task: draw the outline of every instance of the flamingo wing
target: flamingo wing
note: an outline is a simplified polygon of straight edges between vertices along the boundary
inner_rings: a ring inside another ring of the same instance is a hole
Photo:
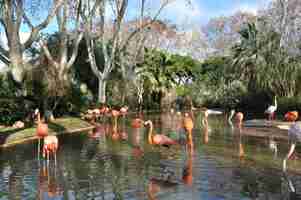
[[[178,143],[174,140],[173,140],[170,138],[164,135],[154,135],[153,138],[154,143],[160,145],[171,145],[176,144]]]
[[[265,113],[271,114],[272,113],[276,111],[277,107],[273,105],[269,106],[265,111]]]

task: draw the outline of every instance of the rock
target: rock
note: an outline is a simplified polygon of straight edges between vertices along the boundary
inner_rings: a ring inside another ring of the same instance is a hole
[[[13,126],[15,128],[24,128],[25,125],[24,122],[20,121],[18,121],[14,123]]]

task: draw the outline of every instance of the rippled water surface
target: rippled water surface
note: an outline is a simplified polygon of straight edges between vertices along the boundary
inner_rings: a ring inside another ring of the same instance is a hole
[[[284,199],[300,199],[297,194],[290,193],[288,182],[291,181],[298,192],[301,185],[301,177],[298,171],[301,165],[298,160],[289,161],[289,171],[285,177],[281,170],[281,162],[288,148],[287,142],[276,142],[278,147],[277,154],[270,148],[271,140],[267,138],[254,138],[244,134],[244,127],[240,130],[236,127],[231,127],[223,116],[209,116],[209,127],[202,127],[200,115],[195,121],[195,127],[193,131],[193,152],[183,146],[162,147],[152,146],[147,143],[147,128],[132,128],[130,124],[131,118],[119,119],[118,124],[118,131],[128,133],[128,139],[121,141],[112,141],[110,137],[111,122],[102,123],[101,131],[110,133],[106,136],[92,137],[90,133],[81,133],[59,136],[60,147],[57,155],[58,159],[56,166],[53,160],[48,163],[42,159],[37,160],[37,142],[26,143],[0,151],[0,200],[9,199],[98,199],[102,200],[121,199],[139,200],[150,199],[164,200],[162,199],[182,200],[186,199],[219,200],[225,199],[234,200],[263,199],[267,200]],[[145,115],[143,119],[152,119],[157,133],[166,133],[172,131],[182,131],[179,117],[166,114]]]

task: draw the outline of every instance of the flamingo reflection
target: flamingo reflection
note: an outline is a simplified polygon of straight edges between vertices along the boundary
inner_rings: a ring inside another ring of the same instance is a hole
[[[158,179],[153,178],[149,181],[147,189],[147,193],[149,200],[159,200],[156,197],[161,190],[164,190],[172,188],[177,185],[177,183],[173,183],[171,182]]]
[[[137,118],[133,120],[131,124],[132,126],[132,132],[130,141],[133,146],[132,155],[137,158],[140,158],[144,153],[140,145],[141,138],[142,132],[142,126],[144,122],[139,118]]]
[[[242,136],[243,138],[242,134],[243,136],[242,130],[242,126],[241,122],[238,122],[238,128],[237,126],[238,130],[237,138],[238,142],[238,147],[239,149],[238,154],[239,158],[243,158],[245,156],[244,145],[243,147]]]
[[[187,154],[186,157],[185,167],[184,167],[182,179],[185,184],[189,186],[192,186],[193,182],[193,158],[194,152],[193,148],[188,148]],[[190,144],[189,147],[193,147],[193,144]],[[193,143],[193,141],[191,140],[188,142]]]
[[[48,164],[45,164],[45,162],[42,162],[42,166],[39,166],[38,183],[38,198],[39,200],[48,199],[62,199],[63,197],[63,191],[60,187],[58,183],[56,172],[56,168],[55,166],[53,167]]]

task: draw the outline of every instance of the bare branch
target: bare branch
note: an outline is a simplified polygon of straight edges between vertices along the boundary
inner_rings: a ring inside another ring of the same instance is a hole
[[[51,64],[57,68],[59,67],[58,63],[54,60],[46,44],[41,40],[39,43],[41,47],[42,47],[45,54],[48,60],[49,60]]]
[[[163,9],[163,8],[167,6],[169,2],[167,1],[163,3],[157,12],[154,16],[152,20],[151,20],[147,23],[144,24],[140,26],[129,35],[127,39],[126,39],[124,44],[121,48],[121,50],[124,50],[126,48],[133,37],[142,30],[150,25],[154,22],[155,22],[157,18],[160,14]]]
[[[72,55],[67,64],[67,69],[68,69],[72,66],[75,61],[78,54],[78,50],[79,44],[83,37],[83,33],[80,33],[74,41],[73,48],[73,50]]]
[[[4,64],[9,65],[10,63],[9,59],[8,58],[1,54],[0,55],[0,59]]]
[[[94,41],[90,38],[89,40],[87,35],[86,34],[87,38],[86,36],[86,42],[88,54],[89,60],[91,67],[92,70],[95,75],[99,78],[103,77],[102,76],[102,74],[98,68],[96,62],[94,50]]]
[[[29,37],[25,43],[24,42],[23,49],[26,49],[31,46],[32,43],[37,40],[38,35],[40,31],[46,27],[48,25],[55,15],[59,7],[60,7],[64,0],[56,0],[48,15],[45,20],[35,27],[32,24],[26,15],[24,11],[23,13],[23,17],[26,24],[27,23],[30,28],[31,28],[31,32]]]

